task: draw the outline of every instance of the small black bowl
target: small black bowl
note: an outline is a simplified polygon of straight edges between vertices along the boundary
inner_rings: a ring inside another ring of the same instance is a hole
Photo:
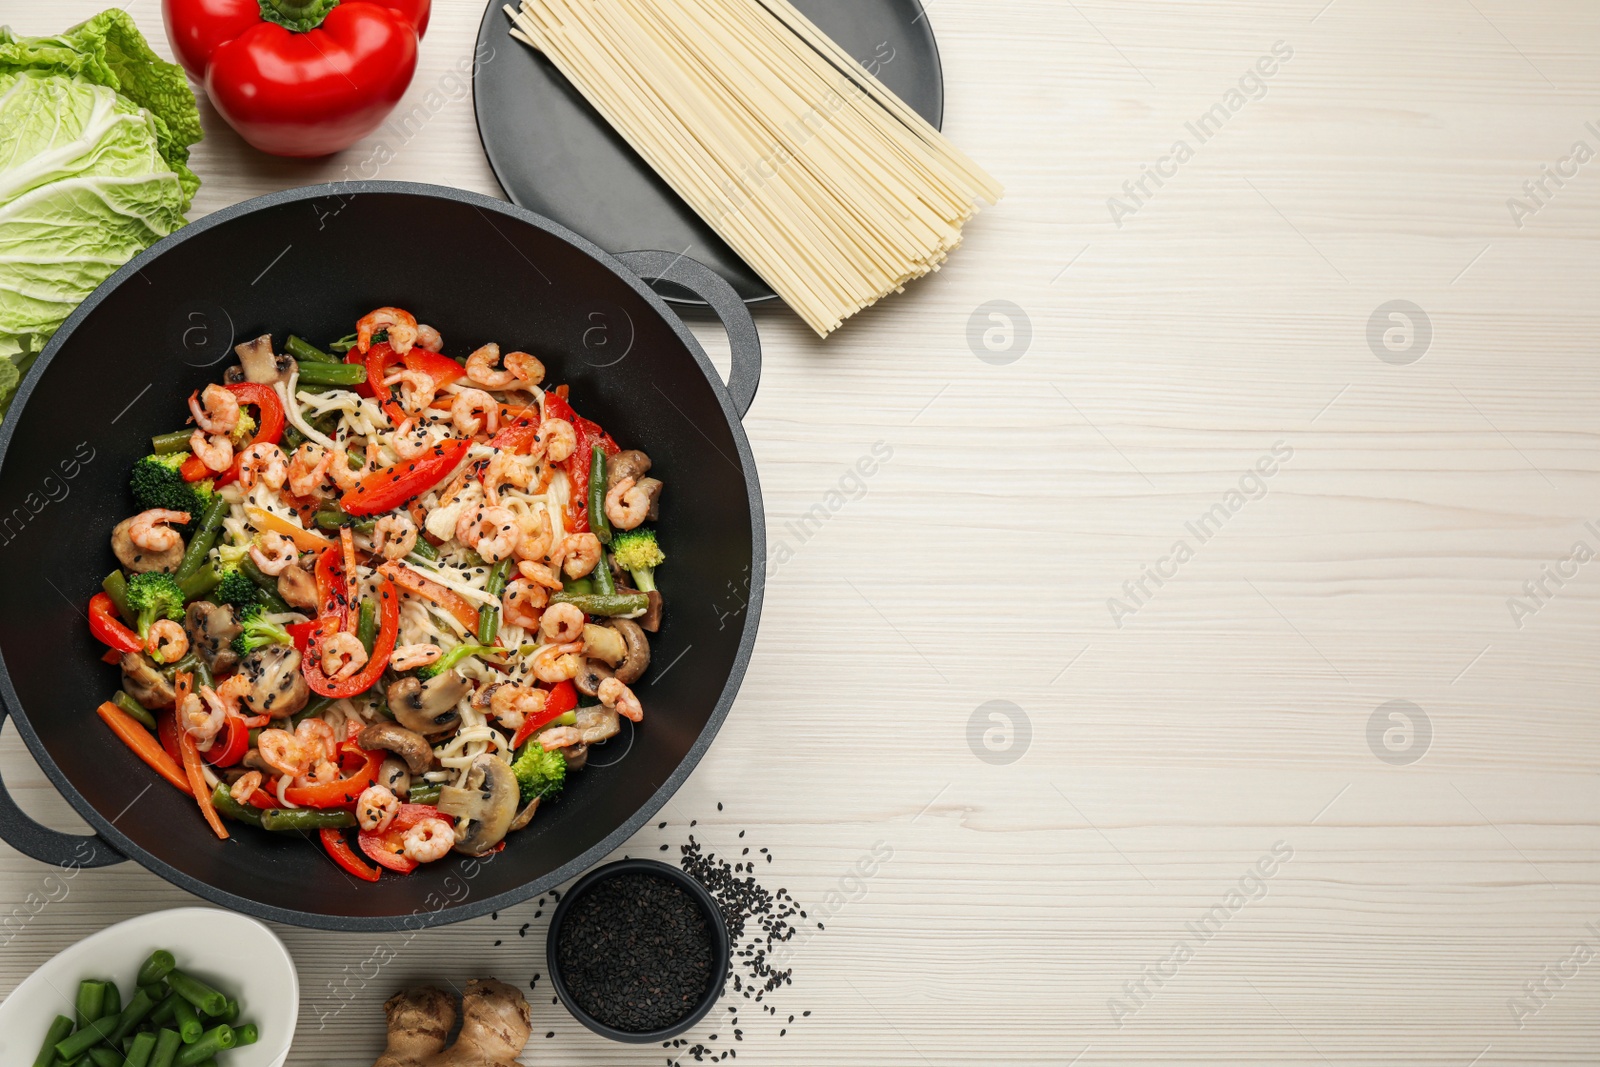
[[[722,994],[730,951],[730,938],[720,907],[707,889],[693,877],[673,866],[648,859],[626,859],[597,868],[579,880],[562,900],[552,916],[547,935],[547,963],[552,983],[563,1004],[574,1017],[595,1033],[615,1041],[641,1044],[669,1039],[685,1032],[704,1018]],[[563,922],[570,907],[602,881],[628,874],[652,875],[677,885],[697,901],[706,919],[712,940],[712,957],[719,965],[716,976],[693,1009],[679,1021],[666,1028],[643,1032],[621,1031],[592,1017],[579,1006],[568,988],[558,957],[558,941]]]

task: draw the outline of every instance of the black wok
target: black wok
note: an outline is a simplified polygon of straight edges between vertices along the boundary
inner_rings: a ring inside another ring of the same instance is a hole
[[[49,863],[97,867],[131,858],[198,896],[259,917],[331,930],[386,930],[449,923],[517,903],[579,874],[622,843],[666,802],[704,754],[734,699],[754,641],[763,586],[764,522],[753,458],[740,420],[755,394],[761,358],[754,324],[728,284],[691,259],[649,251],[616,258],[557,224],[498,200],[442,187],[374,181],[314,187],[264,196],[215,213],[160,242],[107,280],[65,324],[30,371],[0,432],[0,700],[46,775],[97,833],[87,837],[56,833],[28,820],[0,785],[0,836],[25,853]],[[114,565],[107,532],[132,510],[126,476],[153,434],[181,427],[190,390],[219,379],[233,343],[271,331],[280,344],[288,332],[323,341],[343,335],[366,310],[392,303],[440,329],[452,354],[495,340],[539,354],[554,381],[569,381],[576,409],[651,456],[666,487],[658,531],[670,559],[659,575],[668,608],[649,671],[637,687],[647,718],[598,749],[562,796],[488,861],[457,857],[370,885],[343,874],[313,842],[237,827],[227,843],[214,838],[191,801],[148,770],[103,725],[93,710],[119,686],[117,668],[103,664],[81,610]],[[725,387],[695,339],[640,275],[688,287],[714,307],[733,340],[732,384]]]

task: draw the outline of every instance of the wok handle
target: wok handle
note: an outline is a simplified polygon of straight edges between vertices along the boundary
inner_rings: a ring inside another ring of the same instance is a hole
[[[620,252],[617,258],[643,279],[668,281],[687,289],[710,306],[726,329],[731,351],[731,370],[726,387],[741,420],[752,405],[758,388],[761,368],[761,343],[754,320],[744,302],[730,284],[710,268],[681,254],[654,250]]]
[[[16,850],[37,860],[64,868],[96,868],[123,862],[126,858],[95,834],[81,835],[64,833],[43,826],[24,813],[0,780],[0,838]],[[0,723],[4,722],[7,710],[0,704]]]

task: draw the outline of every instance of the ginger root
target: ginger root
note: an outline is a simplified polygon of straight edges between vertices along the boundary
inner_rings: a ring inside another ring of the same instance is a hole
[[[493,978],[469,981],[462,1003],[462,1027],[453,1045],[445,1046],[456,1019],[454,997],[436,988],[426,987],[401,991],[384,1004],[389,1034],[385,1051],[373,1067],[516,1067],[516,1061],[531,1035],[531,1011],[521,991]]]

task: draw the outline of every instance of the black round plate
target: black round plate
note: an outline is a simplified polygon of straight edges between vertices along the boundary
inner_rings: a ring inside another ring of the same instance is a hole
[[[504,0],[490,0],[479,30],[474,95],[480,139],[499,184],[513,202],[572,228],[611,253],[649,249],[682,253],[709,266],[727,279],[747,302],[774,298],[771,289],[628,145],[544,56],[508,36],[512,22],[503,9]],[[943,81],[937,45],[919,0],[794,0],[796,6],[881,80],[937,128],[943,120]]]

